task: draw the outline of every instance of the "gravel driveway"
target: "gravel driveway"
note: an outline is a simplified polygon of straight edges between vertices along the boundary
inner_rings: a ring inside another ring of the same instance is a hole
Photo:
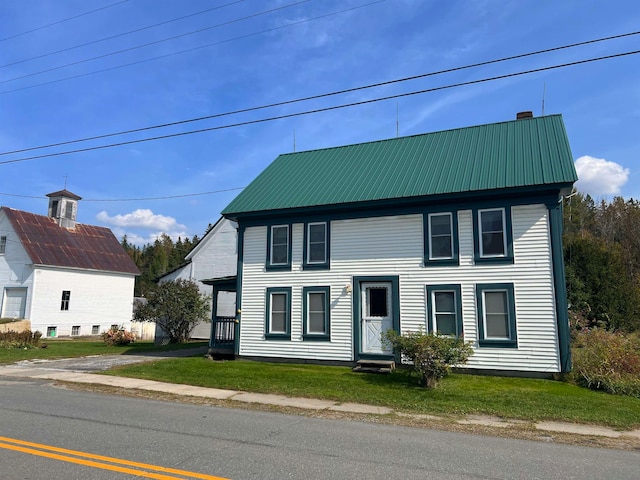
[[[147,362],[156,360],[204,355],[207,351],[208,347],[202,347],[162,352],[150,352],[145,354],[135,355],[96,355],[83,357],[51,360],[45,359],[23,360],[13,365],[33,368],[82,372],[91,372],[104,371],[116,366]]]

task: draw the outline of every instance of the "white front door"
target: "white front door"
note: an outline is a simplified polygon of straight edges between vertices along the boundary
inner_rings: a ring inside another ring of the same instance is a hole
[[[392,286],[391,282],[363,282],[361,285],[361,313],[362,353],[379,355],[392,353],[390,346],[383,342],[382,336],[385,331],[393,327],[392,302]]]
[[[25,311],[27,288],[8,288],[5,289],[2,313],[1,317],[8,318],[24,318],[25,314]]]

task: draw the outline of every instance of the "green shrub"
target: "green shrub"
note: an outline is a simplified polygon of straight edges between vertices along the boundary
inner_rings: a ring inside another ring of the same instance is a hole
[[[26,349],[37,348],[40,346],[40,339],[42,335],[40,331],[32,332],[29,330],[18,332],[10,330],[6,332],[0,332],[0,348]]]
[[[576,332],[573,351],[573,377],[578,384],[594,390],[602,390],[614,394],[627,395],[640,398],[640,341],[637,336],[626,336],[622,334],[595,328]]]
[[[435,388],[441,379],[448,375],[452,366],[465,364],[473,351],[471,342],[464,342],[463,338],[444,336],[432,333],[426,333],[422,330],[406,333],[401,335],[391,329],[385,333],[385,340],[392,345],[393,349],[407,359],[412,362],[414,370],[419,373],[421,386],[429,388]]]
[[[126,330],[122,327],[117,327],[112,327],[101,335],[102,338],[105,343],[110,346],[119,345],[127,345],[135,341],[135,334]]]

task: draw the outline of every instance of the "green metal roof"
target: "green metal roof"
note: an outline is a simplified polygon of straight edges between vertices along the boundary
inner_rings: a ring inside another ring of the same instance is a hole
[[[560,188],[577,181],[577,176],[561,114],[536,118],[531,118],[351,145],[281,155],[271,164],[223,210],[222,215],[230,216],[294,208],[430,196],[499,189],[556,185]]]

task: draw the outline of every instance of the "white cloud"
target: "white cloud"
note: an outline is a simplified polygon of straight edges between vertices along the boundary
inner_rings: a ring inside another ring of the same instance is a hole
[[[106,211],[102,211],[97,214],[96,218],[100,221],[109,225],[118,227],[141,228],[152,230],[159,230],[163,232],[173,232],[179,229],[187,229],[184,225],[178,224],[176,220],[172,217],[155,214],[149,209],[138,209],[132,212],[122,215],[109,216]]]
[[[627,182],[630,171],[617,163],[588,156],[582,156],[575,161],[575,165],[579,179],[575,186],[579,191],[593,195],[610,195],[619,194],[622,186]]]

